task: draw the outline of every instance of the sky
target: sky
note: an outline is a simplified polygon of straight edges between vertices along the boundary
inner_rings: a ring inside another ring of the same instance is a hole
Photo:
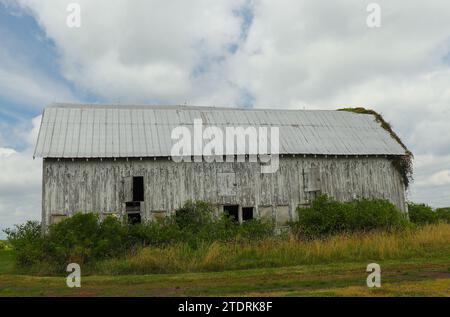
[[[361,106],[374,109],[382,114],[414,154],[414,182],[408,192],[408,200],[426,203],[435,207],[450,206],[450,0],[423,0],[374,1],[352,0],[331,1],[323,0],[192,0],[188,1],[124,0],[82,0],[77,1],[29,0],[0,0],[0,230],[30,219],[39,220],[41,213],[42,160],[32,158],[43,108],[53,102],[162,104],[287,109],[332,109]],[[377,3],[380,9],[380,27],[367,27],[367,5]],[[67,18],[74,11],[67,11],[68,4],[77,3],[80,8],[80,27],[68,27]]]

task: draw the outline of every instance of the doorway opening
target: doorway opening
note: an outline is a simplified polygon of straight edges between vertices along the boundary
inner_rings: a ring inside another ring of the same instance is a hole
[[[253,214],[253,207],[243,207],[242,210],[242,220],[245,221],[249,220],[254,219]]]
[[[126,202],[126,211],[128,223],[132,224],[136,224],[141,223],[141,202],[137,201],[138,202],[135,201],[131,202]]]
[[[144,201],[144,177],[142,176],[137,176],[133,177],[133,201]]]
[[[239,205],[226,205],[223,207],[224,213],[228,214],[229,217],[233,220],[237,222],[239,222]]]
[[[128,220],[127,218],[128,222],[129,223],[133,225],[136,224],[140,224],[141,222],[141,214],[139,213],[129,213],[127,214]]]

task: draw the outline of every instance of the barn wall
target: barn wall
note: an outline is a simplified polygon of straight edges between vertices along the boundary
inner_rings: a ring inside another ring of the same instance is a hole
[[[130,176],[144,176],[145,200],[142,204],[143,217],[148,220],[162,215],[153,212],[171,212],[182,205],[188,199],[209,201],[219,206],[226,204],[238,204],[244,207],[255,206],[255,214],[269,216],[272,210],[272,217],[280,224],[288,218],[295,218],[295,208],[300,204],[307,204],[314,194],[306,191],[317,189],[341,201],[346,201],[359,197],[388,199],[402,210],[406,211],[404,186],[399,174],[388,159],[372,157],[360,158],[321,158],[285,157],[280,159],[280,168],[276,174],[260,174],[260,163],[177,163],[167,160],[98,160],[83,161],[79,160],[45,160],[43,175],[43,221],[44,225],[75,212],[125,213],[125,179]]]

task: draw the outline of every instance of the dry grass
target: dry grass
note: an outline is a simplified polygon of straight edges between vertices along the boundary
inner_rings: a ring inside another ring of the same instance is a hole
[[[115,259],[101,262],[91,269],[98,274],[141,274],[220,271],[240,269],[261,268],[342,262],[377,261],[393,259],[404,259],[422,257],[431,257],[438,254],[450,253],[450,224],[439,224],[425,227],[419,229],[396,233],[377,232],[361,234],[337,235],[324,240],[304,241],[297,240],[293,237],[284,237],[268,239],[259,242],[226,244],[217,243],[205,244],[197,249],[193,249],[184,244],[177,245],[165,248],[146,248],[139,251],[137,255],[124,259]]]

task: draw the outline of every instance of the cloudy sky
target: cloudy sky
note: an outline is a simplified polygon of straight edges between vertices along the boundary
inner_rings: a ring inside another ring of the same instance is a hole
[[[142,0],[84,0],[80,1],[28,0],[0,0],[0,229],[26,220],[40,218],[41,160],[31,158],[43,107],[54,101],[113,103],[187,104],[254,108],[333,109],[345,106],[362,106],[372,108],[384,115],[415,155],[415,181],[409,192],[409,200],[428,203],[437,207],[450,205],[450,0],[429,0],[375,1],[381,8],[381,27],[372,29],[367,26],[367,6],[374,1],[352,0],[331,1],[321,0],[243,1],[219,0],[162,1]],[[81,7],[81,28],[67,27],[68,5],[75,2]]]

